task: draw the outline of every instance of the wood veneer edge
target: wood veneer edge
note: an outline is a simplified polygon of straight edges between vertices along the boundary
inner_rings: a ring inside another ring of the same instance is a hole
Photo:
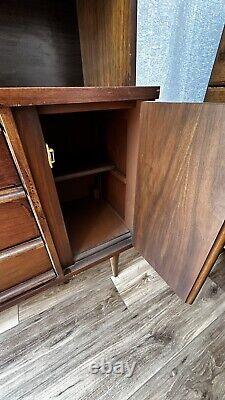
[[[191,304],[193,303],[199,292],[201,288],[209,274],[217,259],[223,249],[225,245],[225,221],[210,251],[200,272],[190,292],[185,301],[186,303]]]

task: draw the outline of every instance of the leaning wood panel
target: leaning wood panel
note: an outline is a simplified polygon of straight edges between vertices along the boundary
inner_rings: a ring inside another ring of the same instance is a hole
[[[136,0],[77,0],[77,10],[81,49],[82,60],[84,81],[84,86],[114,86],[135,85],[136,44]]]
[[[20,243],[27,241],[36,237],[40,235],[38,228],[31,209],[29,204],[26,198],[25,192],[19,188],[9,189],[7,193],[2,194],[1,190],[0,193],[0,250],[2,250]]]
[[[217,54],[210,79],[209,85],[212,86],[225,86],[225,27],[224,29],[221,38],[220,44],[219,45]]]
[[[3,291],[45,272],[52,269],[51,262],[49,258],[42,239],[38,238],[26,243],[25,243],[4,251],[0,252],[0,291]]]
[[[204,101],[207,102],[225,102],[225,27],[224,29],[221,38],[216,57],[212,71],[205,97]]]
[[[159,104],[143,103],[141,114],[141,134],[137,178],[135,220],[135,235],[134,244],[147,261],[152,265],[180,297],[186,300],[202,269],[208,255],[224,222],[225,216],[225,158],[225,105],[203,104]]]
[[[29,164],[38,193],[51,233],[55,245],[58,253],[61,264],[64,268],[73,264],[73,258],[69,243],[64,221],[61,210],[53,176],[47,158],[46,148],[38,115],[35,108],[25,108],[15,109],[14,114],[15,119],[20,136]]]

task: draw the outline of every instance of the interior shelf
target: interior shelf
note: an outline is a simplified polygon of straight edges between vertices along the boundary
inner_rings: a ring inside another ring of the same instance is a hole
[[[58,176],[55,177],[55,181],[58,182],[82,177],[86,176],[93,175],[109,171],[113,170],[116,167],[112,164],[103,164],[101,165],[100,165],[90,168],[81,169],[81,170],[66,174]]]
[[[54,149],[56,163],[53,169],[54,179],[70,245],[75,261],[90,263],[98,255],[109,252],[132,239],[131,234],[125,223],[126,217],[127,163],[127,110],[99,110],[95,111],[54,114],[41,114],[40,119],[46,143]]]
[[[123,221],[110,205],[104,200],[83,199],[81,200],[77,200],[70,203],[64,204],[63,208],[65,221],[70,242],[71,247],[76,260],[79,254],[95,248],[102,244],[106,243],[129,232]]]

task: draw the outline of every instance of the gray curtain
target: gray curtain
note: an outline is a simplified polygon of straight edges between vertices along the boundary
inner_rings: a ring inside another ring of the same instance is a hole
[[[199,102],[203,101],[208,82],[225,20],[225,0],[138,0],[137,50],[137,73],[136,84],[144,86],[151,85],[161,85],[160,101],[189,102]]]

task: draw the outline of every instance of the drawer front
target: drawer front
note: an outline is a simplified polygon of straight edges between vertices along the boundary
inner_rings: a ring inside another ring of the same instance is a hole
[[[40,237],[27,243],[24,243],[7,250],[0,252],[0,291],[6,290],[23,282],[30,279],[35,277],[52,269],[51,263],[43,241]]]
[[[26,198],[25,192],[21,188],[17,188],[6,192],[7,193],[2,194],[3,190],[0,193],[0,251],[5,249],[16,245],[20,243],[28,241],[32,239],[41,236],[37,226],[36,222],[29,204]]]
[[[16,186],[20,185],[20,179],[19,177],[15,166],[9,150],[5,139],[3,133],[1,133],[1,126],[0,129],[0,189],[10,187]]]

